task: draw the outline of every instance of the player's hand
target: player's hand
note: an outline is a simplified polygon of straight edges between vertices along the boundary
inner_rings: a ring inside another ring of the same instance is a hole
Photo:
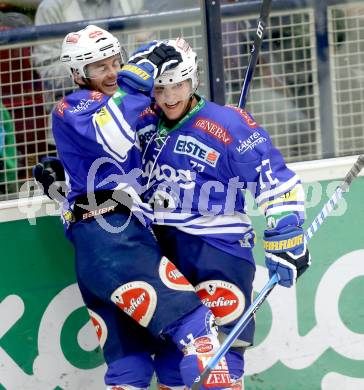
[[[139,48],[129,59],[129,63],[137,64],[139,67],[143,67],[152,74],[153,78],[155,79],[161,75],[165,70],[173,68],[177,66],[182,60],[181,53],[177,51],[174,47],[162,41],[152,41],[146,45]]]
[[[296,225],[298,219],[293,213],[280,220],[274,228],[265,230],[264,236],[265,261],[271,278],[273,274],[277,273],[279,277],[279,284],[285,287],[290,287],[294,285],[298,277],[304,273],[311,263],[310,259],[310,255],[305,242],[304,233],[302,227]]]
[[[65,174],[63,166],[60,160],[55,157],[51,157],[47,156],[42,159],[41,162],[37,163],[33,168],[33,176],[36,182],[41,184],[44,194],[48,196],[49,198],[54,199],[54,194],[58,193],[64,196],[64,192],[62,186],[56,183],[65,181]]]
[[[182,60],[181,54],[172,46],[168,45],[162,41],[152,41],[147,45],[140,48],[131,56],[128,63],[124,65],[118,75],[118,83],[120,87],[127,90],[130,86],[134,90],[145,92],[150,92],[154,85],[154,79],[156,78],[166,70],[177,66]]]

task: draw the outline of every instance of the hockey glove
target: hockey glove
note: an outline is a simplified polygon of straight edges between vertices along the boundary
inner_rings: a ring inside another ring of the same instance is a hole
[[[44,194],[48,196],[49,198],[54,199],[53,195],[57,192],[63,196],[65,195],[63,188],[55,183],[58,182],[65,181],[65,175],[64,168],[60,160],[55,157],[50,157],[48,156],[43,158],[40,162],[33,167],[33,176],[36,182],[40,183],[42,186]]]
[[[280,219],[274,228],[265,230],[264,235],[265,262],[269,272],[271,278],[275,272],[279,277],[279,284],[285,287],[290,287],[294,285],[298,277],[303,274],[310,265],[310,255],[306,246],[303,229],[297,225],[298,219],[295,214],[291,214]]]
[[[182,60],[181,53],[176,50],[173,46],[167,44],[162,41],[153,41],[148,44],[138,49],[129,59],[129,63],[133,63],[144,67],[152,73],[154,79],[160,76],[165,70],[173,68],[177,66]]]
[[[181,54],[173,47],[162,42],[152,41],[151,43],[138,49],[130,58],[128,63],[121,70],[119,84],[123,82],[135,89],[142,91],[151,91],[153,87],[155,79],[166,70],[177,66],[182,60]]]

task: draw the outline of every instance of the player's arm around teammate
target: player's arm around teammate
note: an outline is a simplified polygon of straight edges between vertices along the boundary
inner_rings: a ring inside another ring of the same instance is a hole
[[[61,59],[69,67],[71,75],[80,88],[60,101],[53,112],[53,130],[60,159],[64,167],[69,190],[64,201],[63,219],[67,235],[75,248],[76,274],[81,293],[97,331],[107,365],[105,383],[111,388],[147,388],[155,366],[151,356],[155,351],[155,344],[163,334],[184,353],[180,368],[185,385],[190,386],[201,370],[198,354],[199,348],[216,350],[219,346],[212,312],[202,305],[193,288],[166,258],[162,257],[158,246],[148,227],[153,217],[150,207],[139,198],[141,160],[139,144],[136,139],[135,128],[138,116],[150,103],[150,94],[154,81],[167,67],[172,67],[180,62],[180,55],[174,48],[162,43],[152,43],[123,67],[125,61],[118,40],[109,33],[95,26],[89,26],[84,29],[67,35],[63,43]],[[219,370],[223,380],[216,389],[228,387],[230,374],[225,369]],[[50,172],[50,166],[35,169],[35,176]],[[170,279],[171,271],[179,277]]]

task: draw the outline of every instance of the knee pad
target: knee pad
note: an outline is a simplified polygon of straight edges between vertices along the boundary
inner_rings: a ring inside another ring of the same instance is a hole
[[[150,355],[146,353],[140,353],[127,356],[110,363],[108,365],[107,371],[105,375],[105,382],[108,386],[108,390],[128,389],[132,390],[141,389],[146,389],[150,384],[153,375],[154,369],[153,361]]]
[[[201,306],[175,323],[164,332],[170,335],[173,341],[183,353],[183,357],[180,364],[180,371],[184,384],[191,387],[195,380],[203,371],[207,363],[214,355],[220,347],[220,343],[218,339],[214,316],[208,308]],[[228,366],[224,356],[212,371],[201,387],[201,390],[213,387],[215,390],[231,388],[232,383]]]

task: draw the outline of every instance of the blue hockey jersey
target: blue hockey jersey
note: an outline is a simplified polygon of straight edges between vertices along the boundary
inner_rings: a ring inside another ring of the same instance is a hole
[[[246,212],[246,199],[245,194],[248,189],[253,195],[261,211],[269,221],[270,216],[293,212],[298,215],[302,224],[304,219],[304,193],[298,177],[295,173],[288,169],[280,152],[274,147],[268,134],[257,124],[249,113],[236,107],[220,106],[200,98],[197,105],[171,129],[167,128],[163,122],[160,111],[148,109],[142,114],[138,128],[138,134],[143,151],[144,183],[147,189],[144,195],[145,199],[154,204],[156,224],[176,226],[180,230],[189,234],[198,235],[212,245],[234,255],[253,261],[251,249],[254,245],[255,237],[250,219]]]
[[[141,155],[140,148],[136,134],[136,123],[140,114],[151,102],[150,97],[140,93],[134,92],[127,93],[119,87],[117,91],[111,98],[99,92],[86,89],[80,89],[62,99],[53,110],[52,117],[52,128],[59,156],[64,166],[69,190],[63,215],[65,225],[69,224],[72,214],[66,211],[72,209],[76,196],[92,193],[98,190],[106,190],[121,189],[130,194],[134,202],[132,211],[146,218],[146,223],[150,223],[152,212],[150,205],[143,203],[140,197],[141,165]]]

